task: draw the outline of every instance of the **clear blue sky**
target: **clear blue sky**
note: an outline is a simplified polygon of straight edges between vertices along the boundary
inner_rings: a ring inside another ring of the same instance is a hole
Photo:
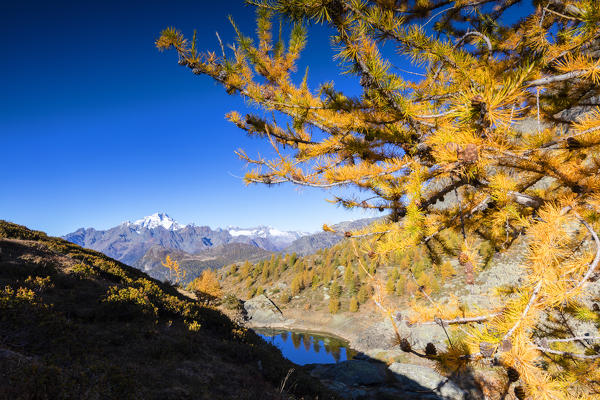
[[[45,231],[53,235],[62,235],[81,227],[107,228],[129,219],[133,220],[163,210],[182,223],[194,222],[214,227],[231,225],[248,226],[267,224],[284,229],[317,230],[322,224],[363,217],[361,213],[347,211],[325,202],[333,193],[312,189],[299,189],[291,185],[246,187],[239,178],[245,171],[244,164],[232,152],[241,146],[251,154],[268,149],[265,142],[249,138],[223,118],[232,109],[245,110],[242,100],[227,94],[208,77],[198,76],[179,66],[174,53],[159,53],[154,46],[154,41],[163,27],[176,26],[189,36],[197,28],[200,48],[217,49],[216,30],[227,43],[233,40],[233,32],[226,18],[231,13],[245,32],[254,33],[254,12],[240,0],[213,1],[38,1],[23,0],[16,2],[0,2],[0,39],[3,55],[0,65],[0,152],[0,218]],[[309,83],[313,86],[339,77],[324,28],[310,30],[309,46],[303,57],[302,65],[311,64]],[[340,88],[352,88],[345,77],[340,82]]]

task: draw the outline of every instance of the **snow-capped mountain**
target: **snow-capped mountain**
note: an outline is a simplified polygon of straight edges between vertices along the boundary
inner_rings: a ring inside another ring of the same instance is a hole
[[[74,232],[64,236],[65,239],[82,246],[103,252],[107,255],[133,266],[153,246],[159,246],[169,249],[181,250],[187,253],[197,254],[218,245],[225,245],[231,243],[245,243],[269,251],[280,251],[307,233],[291,231],[282,231],[272,227],[264,226],[249,228],[230,227],[225,229],[218,228],[214,230],[207,226],[198,226],[193,224],[183,225],[176,221],[165,213],[156,213],[133,222],[127,221],[115,227],[105,230],[97,230],[93,228],[81,228]]]
[[[177,260],[186,271],[189,281],[198,275],[206,268],[219,268],[227,264],[247,260],[256,261],[270,257],[273,252],[296,253],[300,255],[311,254],[320,249],[330,247],[344,238],[343,232],[361,228],[377,219],[366,219],[344,222],[331,226],[340,233],[320,232],[312,234],[294,231],[284,231],[268,226],[261,226],[249,228],[233,227],[212,229],[208,226],[182,225],[164,213],[156,213],[133,222],[127,221],[107,230],[97,230],[93,228],[81,228],[74,232],[64,236],[65,239],[82,246],[102,252],[109,256],[148,273],[158,279],[166,279],[165,270],[162,264],[167,254]]]
[[[168,230],[173,230],[173,231],[185,228],[188,225],[183,225],[179,223],[170,217],[165,213],[158,213],[158,212],[151,215],[135,221],[133,223],[129,221],[123,223],[126,224],[143,228],[152,229],[156,228],[160,226]]]
[[[249,228],[229,227],[225,230],[234,238],[250,238],[254,240],[261,239],[268,240],[276,246],[282,249],[286,247],[299,238],[308,235],[310,233],[294,231],[282,231],[269,226],[261,226],[254,228]]]

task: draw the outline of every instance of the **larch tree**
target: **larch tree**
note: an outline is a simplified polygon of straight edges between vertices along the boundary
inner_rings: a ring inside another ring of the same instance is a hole
[[[257,9],[257,39],[249,38],[232,23],[236,34],[235,43],[216,52],[202,52],[173,27],[164,30],[155,44],[162,50],[175,48],[181,65],[221,83],[228,94],[237,94],[266,113],[260,115],[231,112],[226,117],[250,135],[264,138],[276,152],[273,159],[256,158],[240,150],[237,155],[254,167],[245,175],[245,182],[271,185],[285,182],[318,188],[355,187],[365,196],[335,197],[336,202],[348,208],[374,209],[387,213],[388,219],[364,231],[346,234],[364,239],[355,248],[379,261],[416,247],[425,247],[435,258],[442,235],[452,232],[464,242],[458,256],[466,284],[474,284],[481,261],[476,250],[485,241],[496,252],[507,250],[520,235],[528,239],[521,286],[500,293],[507,298],[493,308],[466,315],[450,304],[439,305],[427,295],[410,318],[412,323],[439,323],[451,332],[458,327],[464,338],[446,349],[424,349],[420,354],[437,361],[441,369],[450,370],[479,362],[494,362],[512,385],[517,398],[548,399],[593,398],[600,394],[600,348],[592,344],[596,337],[578,338],[560,325],[560,315],[599,323],[600,315],[589,290],[600,259],[600,192],[600,5],[597,0],[260,0],[249,2]],[[307,41],[307,30],[315,23],[328,25],[341,72],[356,77],[362,92],[352,97],[329,83],[309,88],[308,72],[296,74],[296,64]],[[289,39],[273,35],[272,19],[278,15],[290,29]],[[394,307],[385,304],[385,290],[375,288],[375,299],[390,317]],[[414,351],[406,339],[398,338],[403,350]]]
[[[210,301],[211,298],[218,299],[223,296],[222,288],[221,287],[215,271],[209,268],[202,270],[201,276],[196,278],[189,283],[188,289],[197,292],[199,292],[203,295],[208,295]]]
[[[169,254],[167,255],[165,261],[160,264],[169,270],[169,278],[174,280],[174,284],[181,284],[185,278],[186,274],[186,270],[182,269],[177,261],[172,259]]]

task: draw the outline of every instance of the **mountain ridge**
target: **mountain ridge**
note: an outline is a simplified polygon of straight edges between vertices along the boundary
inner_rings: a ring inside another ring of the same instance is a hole
[[[231,227],[213,229],[209,227],[192,224],[183,225],[173,219],[166,213],[156,213],[133,222],[126,221],[114,227],[104,230],[97,230],[93,228],[81,228],[64,236],[66,240],[84,247],[99,251],[126,264],[144,268],[148,271],[156,270],[157,260],[141,261],[154,246],[188,253],[183,258],[201,254],[212,249],[221,249],[221,254],[216,254],[219,250],[212,250],[214,256],[230,262],[244,261],[244,255],[239,252],[240,258],[232,258],[230,254],[240,248],[236,243],[246,244],[249,259],[257,259],[253,247],[269,252],[297,253],[303,255],[312,253],[320,249],[334,245],[344,236],[340,233],[318,232],[312,234],[298,231],[284,231],[265,225],[249,228]],[[345,221],[332,226],[340,232],[361,228],[378,218],[368,218],[351,221]],[[260,254],[264,258],[269,254]]]
[[[99,251],[126,264],[132,265],[141,259],[152,246],[158,245],[163,247],[182,251],[192,254],[197,254],[216,246],[231,243],[245,243],[269,251],[281,251],[295,240],[305,235],[305,232],[289,231],[283,231],[267,226],[248,228],[231,227],[227,229],[218,228],[213,229],[208,226],[200,226],[193,224],[182,225],[164,213],[155,213],[133,222],[126,221],[114,227],[104,230],[97,230],[93,228],[80,228],[63,236],[66,240],[84,247]]]

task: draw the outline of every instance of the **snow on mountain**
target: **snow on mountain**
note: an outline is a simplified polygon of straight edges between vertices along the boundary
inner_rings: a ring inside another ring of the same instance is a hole
[[[154,229],[160,227],[173,231],[185,228],[186,226],[179,223],[170,217],[165,213],[158,213],[158,212],[151,215],[135,221],[132,223],[128,221],[126,224],[129,225],[133,225],[141,228]]]
[[[232,226],[213,229],[208,226],[198,226],[194,224],[182,225],[164,213],[156,213],[134,221],[126,221],[117,226],[104,230],[97,230],[93,228],[81,229],[63,236],[68,240],[84,247],[103,252],[109,256],[130,265],[134,265],[154,246],[181,251],[192,254],[199,254],[212,248],[219,248],[219,246],[248,245],[270,252],[279,252],[284,250],[300,239],[308,239],[313,235],[303,232],[281,230],[268,226],[262,226],[243,228]]]
[[[229,227],[225,230],[233,237],[245,236],[249,237],[272,238],[281,241],[285,241],[289,240],[290,242],[303,236],[307,235],[309,234],[304,232],[290,231],[282,231],[272,227],[268,226],[261,226],[254,228],[249,228]]]
[[[236,237],[239,236],[254,236],[257,231],[258,230],[238,229],[228,229],[228,233],[232,236]]]

